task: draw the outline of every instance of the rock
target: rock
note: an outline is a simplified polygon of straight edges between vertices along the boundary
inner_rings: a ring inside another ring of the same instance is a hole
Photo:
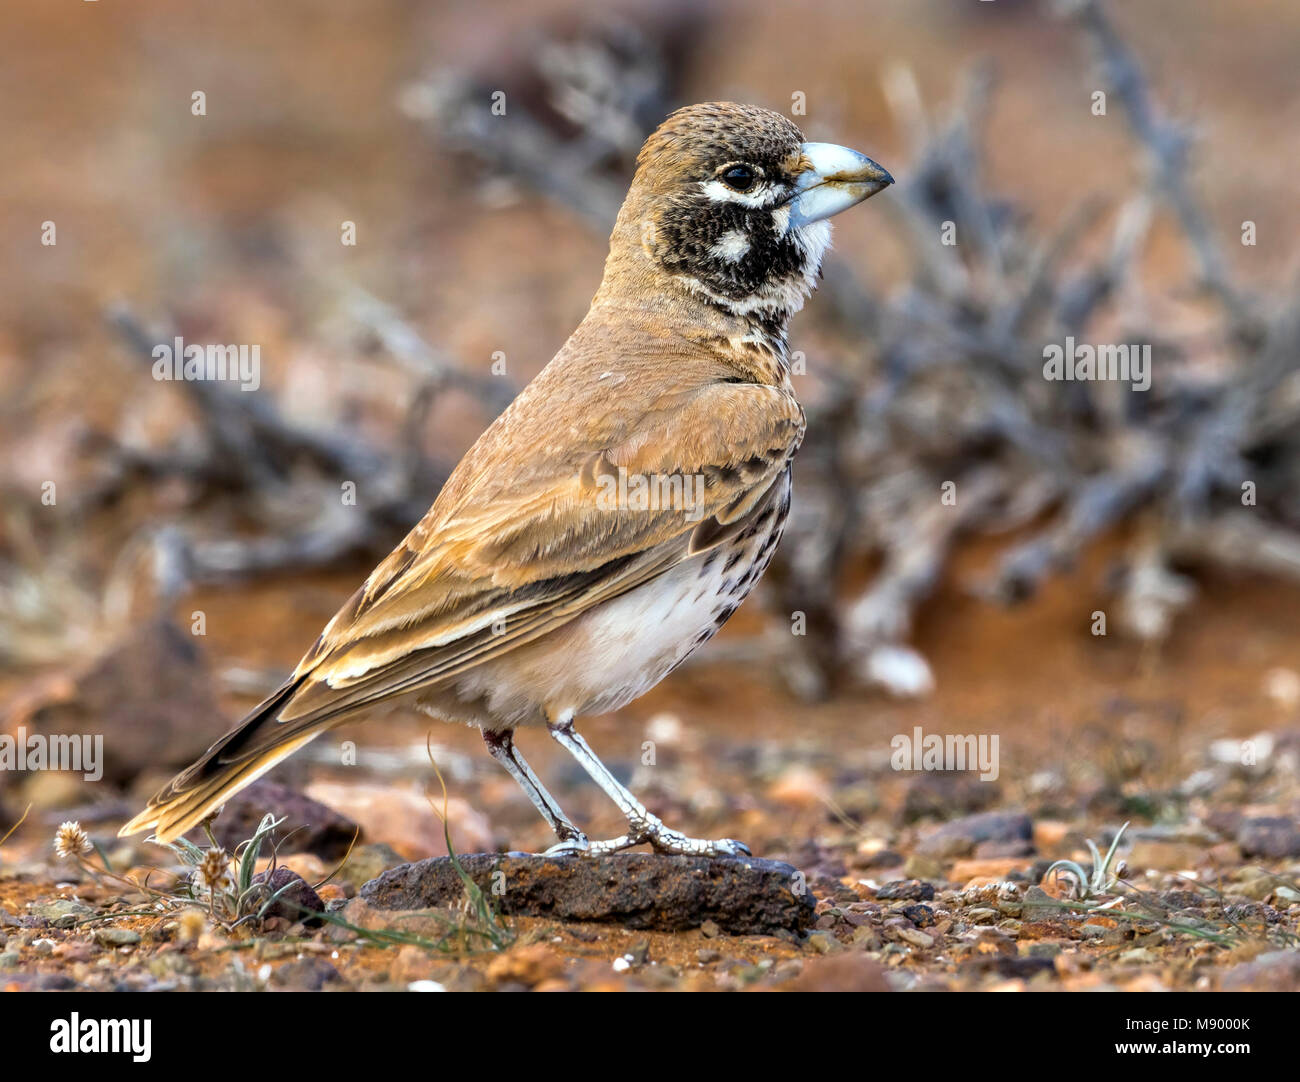
[[[396,953],[389,975],[390,980],[400,984],[408,985],[417,980],[430,979],[436,969],[445,964],[431,952],[422,947],[412,944],[408,944],[401,947]]]
[[[1272,906],[1255,901],[1248,901],[1227,905],[1224,909],[1224,916],[1231,921],[1238,923],[1254,922],[1277,923],[1282,919],[1281,912]]]
[[[1226,991],[1293,991],[1300,982],[1300,950],[1279,950],[1258,955],[1252,962],[1233,967],[1223,974],[1219,987]]]
[[[1019,857],[1008,857],[992,859],[966,859],[955,861],[949,873],[949,877],[953,882],[966,884],[967,888],[971,886],[981,886],[993,882],[1005,881],[1012,872],[1028,871],[1030,861]]]
[[[1126,861],[1132,869],[1182,870],[1196,867],[1206,855],[1206,848],[1195,843],[1147,838],[1139,838],[1134,841]]]
[[[1180,824],[1166,825],[1162,824],[1135,828],[1128,834],[1129,840],[1151,840],[1185,842],[1205,848],[1221,840],[1217,832],[1194,821]],[[1113,834],[1108,833],[1104,839],[1108,845],[1112,839]]]
[[[773,802],[793,807],[809,807],[824,806],[831,797],[831,787],[824,777],[807,765],[794,764],[786,768],[768,787],[767,795]]]
[[[836,937],[828,931],[820,930],[809,934],[806,943],[807,948],[818,954],[829,954],[841,949],[841,945]]]
[[[307,787],[307,795],[359,823],[367,839],[388,844],[409,860],[447,854],[443,823],[431,800],[437,800],[441,810],[441,797],[431,798],[418,790],[391,785],[319,781]],[[493,831],[484,815],[461,798],[448,799],[446,809],[453,846],[456,852],[475,852],[492,848],[495,843]]]
[[[945,823],[922,839],[916,848],[918,853],[944,859],[970,856],[979,845],[998,842],[1003,847],[1013,843],[1022,851],[1012,854],[1003,849],[998,855],[1031,855],[1033,851],[1033,827],[1029,816],[1023,813],[994,811],[971,815]]]
[[[0,954],[0,969],[16,968],[20,962],[20,954],[15,951],[7,951]]]
[[[276,830],[276,840],[282,839],[278,849],[281,854],[310,853],[326,860],[340,860],[347,851],[359,829],[356,823],[324,804],[280,783],[262,778],[229,799],[211,828],[219,843],[232,853],[240,843],[254,835],[263,817],[270,812],[285,821]],[[199,831],[191,836],[197,842],[203,832]]]
[[[319,896],[301,876],[285,866],[278,866],[273,871],[258,873],[252,877],[253,884],[265,884],[268,890],[268,897],[279,895],[268,907],[263,915],[264,919],[281,916],[292,923],[300,922],[310,924],[321,919],[312,915],[323,912],[325,907]]]
[[[898,880],[883,885],[876,893],[877,900],[896,900],[929,901],[935,897],[935,889],[932,884],[921,880]]]
[[[1032,840],[1037,850],[1050,853],[1059,850],[1064,843],[1070,831],[1069,824],[1059,820],[1035,819],[1033,825],[1033,833]]]
[[[21,800],[39,812],[44,812],[75,807],[87,801],[87,784],[81,773],[46,770],[39,770],[27,775],[22,785]]]
[[[709,919],[730,934],[764,934],[803,930],[812,924],[815,903],[795,868],[783,863],[752,858],[719,859],[619,852],[601,857],[555,858],[477,854],[459,857],[462,866],[500,912],[578,921],[614,921],[627,927],[675,931],[696,928]],[[361,900],[376,908],[409,910],[459,904],[465,888],[448,858],[433,858],[390,870],[361,889]]]
[[[95,930],[95,938],[101,945],[109,947],[117,947],[137,944],[141,942],[140,934],[130,929],[111,927],[106,927]]]
[[[963,972],[970,972],[984,975],[993,974],[1015,981],[1024,981],[1044,973],[1053,973],[1056,967],[1053,959],[1017,956],[1012,954],[991,953],[976,956],[966,961],[962,967]],[[1017,985],[1009,990],[1023,991],[1023,985]]]
[[[348,891],[337,883],[329,882],[316,887],[318,895],[329,911],[331,903],[336,903],[340,907],[345,904],[349,896]]]
[[[1000,787],[964,773],[948,772],[921,772],[909,785],[904,800],[903,816],[906,823],[925,818],[949,818],[955,813],[972,813],[987,808],[997,800],[1000,794]]]
[[[278,986],[294,990],[319,991],[327,984],[343,982],[343,978],[337,969],[329,962],[322,958],[305,957],[281,965],[273,971],[272,980]]]
[[[855,867],[870,869],[877,868],[890,868],[897,867],[903,864],[905,860],[904,856],[896,850],[886,847],[874,847],[866,851],[861,846],[857,849],[861,859],[855,863]]]
[[[913,854],[905,860],[901,873],[909,879],[944,879],[945,862],[937,858],[920,854]]]
[[[776,986],[777,990],[797,992],[891,992],[882,966],[863,951],[843,951],[836,953],[807,959],[798,975],[785,983]]]
[[[340,869],[336,879],[358,890],[366,883],[390,869],[406,863],[405,859],[390,846],[383,843],[372,843],[356,846]]]
[[[1300,825],[1287,817],[1259,817],[1243,819],[1238,828],[1236,840],[1245,856],[1272,859],[1300,856]]]
[[[1239,807],[1215,807],[1208,810],[1204,818],[1208,827],[1223,836],[1229,837],[1235,836],[1243,818],[1243,813]]]
[[[929,934],[907,924],[902,922],[890,928],[898,938],[919,949],[928,949],[934,946],[934,937]]]
[[[97,911],[75,900],[59,898],[48,902],[34,903],[29,909],[29,915],[49,921],[55,928],[71,928],[81,920],[95,915]]]
[[[103,735],[102,780],[111,785],[127,786],[145,766],[166,771],[186,765],[230,727],[230,720],[218,706],[219,696],[198,640],[168,619],[158,619],[137,626],[95,661],[44,681],[12,706],[7,720],[9,729],[24,727],[30,735],[79,735],[86,732],[87,719],[94,719],[93,732]]]
[[[1206,901],[1206,897],[1193,891],[1185,889],[1176,889],[1164,893],[1160,898],[1161,903],[1173,909],[1197,909],[1204,908]]]
[[[1283,882],[1280,878],[1267,874],[1245,880],[1233,885],[1232,894],[1254,901],[1262,902],[1272,896],[1278,885]]]
[[[902,907],[901,913],[915,925],[921,929],[935,924],[934,910],[927,906],[919,903]]]
[[[975,847],[973,857],[979,859],[1029,858],[1035,855],[1036,851],[1033,840],[1024,839],[1018,839],[1009,841],[997,840],[991,840],[978,843]]]
[[[489,982],[495,986],[506,985],[520,985],[531,988],[546,981],[559,979],[565,971],[565,959],[545,944],[535,943],[515,947],[495,957],[487,968],[486,975]]]
[[[1215,868],[1230,868],[1240,864],[1242,858],[1240,847],[1234,842],[1222,842],[1210,847],[1206,854],[1207,862]]]
[[[1060,902],[1052,897],[1038,885],[1027,888],[1022,903],[1022,916],[1025,921],[1033,921],[1052,920],[1061,916],[1064,910]]]

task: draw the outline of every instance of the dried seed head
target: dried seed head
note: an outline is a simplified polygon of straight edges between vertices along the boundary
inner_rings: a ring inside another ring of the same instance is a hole
[[[201,892],[227,891],[233,888],[233,879],[230,856],[224,848],[219,847],[208,850],[193,873],[193,881]]]
[[[87,834],[77,821],[66,821],[59,826],[54,842],[54,847],[56,855],[61,861],[90,852],[93,847]]]

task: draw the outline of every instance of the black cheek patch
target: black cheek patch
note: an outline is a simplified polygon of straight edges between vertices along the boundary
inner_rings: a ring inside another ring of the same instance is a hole
[[[695,277],[713,292],[730,300],[738,301],[753,295],[763,286],[801,277],[804,273],[806,256],[791,237],[778,237],[772,217],[773,208],[751,208],[738,203],[702,199],[672,207],[660,222],[661,240],[660,257],[667,270]],[[739,260],[732,261],[715,254],[712,250],[727,233],[737,232],[746,237],[750,246]]]

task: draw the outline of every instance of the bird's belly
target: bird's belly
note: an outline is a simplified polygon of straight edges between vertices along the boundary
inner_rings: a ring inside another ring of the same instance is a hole
[[[457,689],[458,698],[478,701],[494,726],[537,724],[571,711],[576,716],[608,712],[620,708],[654,686],[721,627],[743,601],[766,568],[782,532],[788,511],[789,474],[777,482],[770,514],[761,515],[750,528],[723,544],[683,563],[650,582],[593,609],[549,635],[480,666],[463,677]]]

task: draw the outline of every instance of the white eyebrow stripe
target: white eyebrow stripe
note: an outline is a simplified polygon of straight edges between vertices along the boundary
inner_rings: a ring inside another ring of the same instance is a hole
[[[765,183],[760,185],[750,192],[737,192],[717,179],[702,182],[702,190],[713,202],[730,202],[756,208],[764,206],[771,196],[771,186]]]

